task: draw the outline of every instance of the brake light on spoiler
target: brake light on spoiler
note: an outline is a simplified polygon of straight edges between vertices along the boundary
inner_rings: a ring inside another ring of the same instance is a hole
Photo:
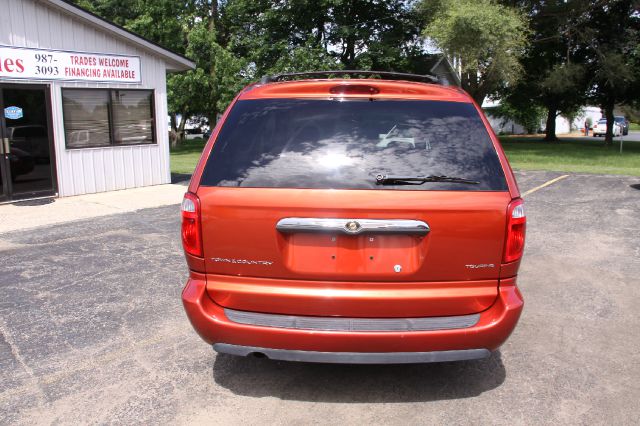
[[[342,85],[337,85],[330,88],[329,92],[334,95],[377,95],[381,91],[376,87],[370,85],[360,84],[340,84]]]

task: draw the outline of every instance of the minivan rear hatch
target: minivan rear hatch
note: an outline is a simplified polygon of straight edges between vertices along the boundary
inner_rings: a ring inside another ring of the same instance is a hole
[[[206,164],[197,193],[201,201],[203,245],[206,271],[212,282],[230,277],[260,278],[340,290],[396,286],[413,286],[446,292],[460,303],[447,305],[447,311],[437,310],[439,315],[459,315],[486,310],[495,299],[504,244],[506,208],[511,199],[497,153],[476,109],[472,103],[414,100],[274,99],[238,100],[225,121]],[[250,305],[237,298],[213,291],[214,300],[226,307],[245,310]],[[413,311],[414,315],[431,315],[436,303],[425,303],[422,312]],[[379,317],[399,314],[398,307],[390,305],[387,313],[382,306]],[[277,312],[308,314],[308,309],[278,308]],[[330,315],[350,315],[349,310],[338,309]]]

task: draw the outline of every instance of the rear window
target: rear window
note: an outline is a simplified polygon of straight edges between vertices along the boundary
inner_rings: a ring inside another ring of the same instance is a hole
[[[235,187],[428,190],[478,190],[499,191],[508,190],[497,154],[480,117],[472,104],[456,102],[396,100],[347,100],[260,99],[238,101],[229,114],[218,136],[203,173],[201,186]],[[479,182],[475,185],[446,182],[428,182],[421,185],[375,185],[378,174],[398,176],[416,176],[443,175],[463,178]]]

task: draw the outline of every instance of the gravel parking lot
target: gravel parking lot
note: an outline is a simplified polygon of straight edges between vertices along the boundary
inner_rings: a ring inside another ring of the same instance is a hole
[[[179,296],[187,273],[180,246],[178,206],[161,207],[0,235],[0,423],[101,423],[338,424],[342,423],[465,424],[477,423],[510,424],[542,423],[637,424],[640,414],[640,333],[640,178],[574,174],[527,195],[528,241],[519,282],[525,301],[525,311],[509,342],[487,360],[458,363],[388,366],[315,365],[218,356],[194,333],[183,312]],[[522,172],[517,174],[522,192],[529,190],[563,174],[552,172]]]

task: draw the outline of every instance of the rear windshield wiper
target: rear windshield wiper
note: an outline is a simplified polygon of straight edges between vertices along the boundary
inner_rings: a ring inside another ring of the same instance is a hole
[[[426,182],[446,182],[468,184],[479,184],[479,182],[464,178],[441,175],[419,176],[398,176],[377,174],[376,179],[376,185],[420,185]]]

